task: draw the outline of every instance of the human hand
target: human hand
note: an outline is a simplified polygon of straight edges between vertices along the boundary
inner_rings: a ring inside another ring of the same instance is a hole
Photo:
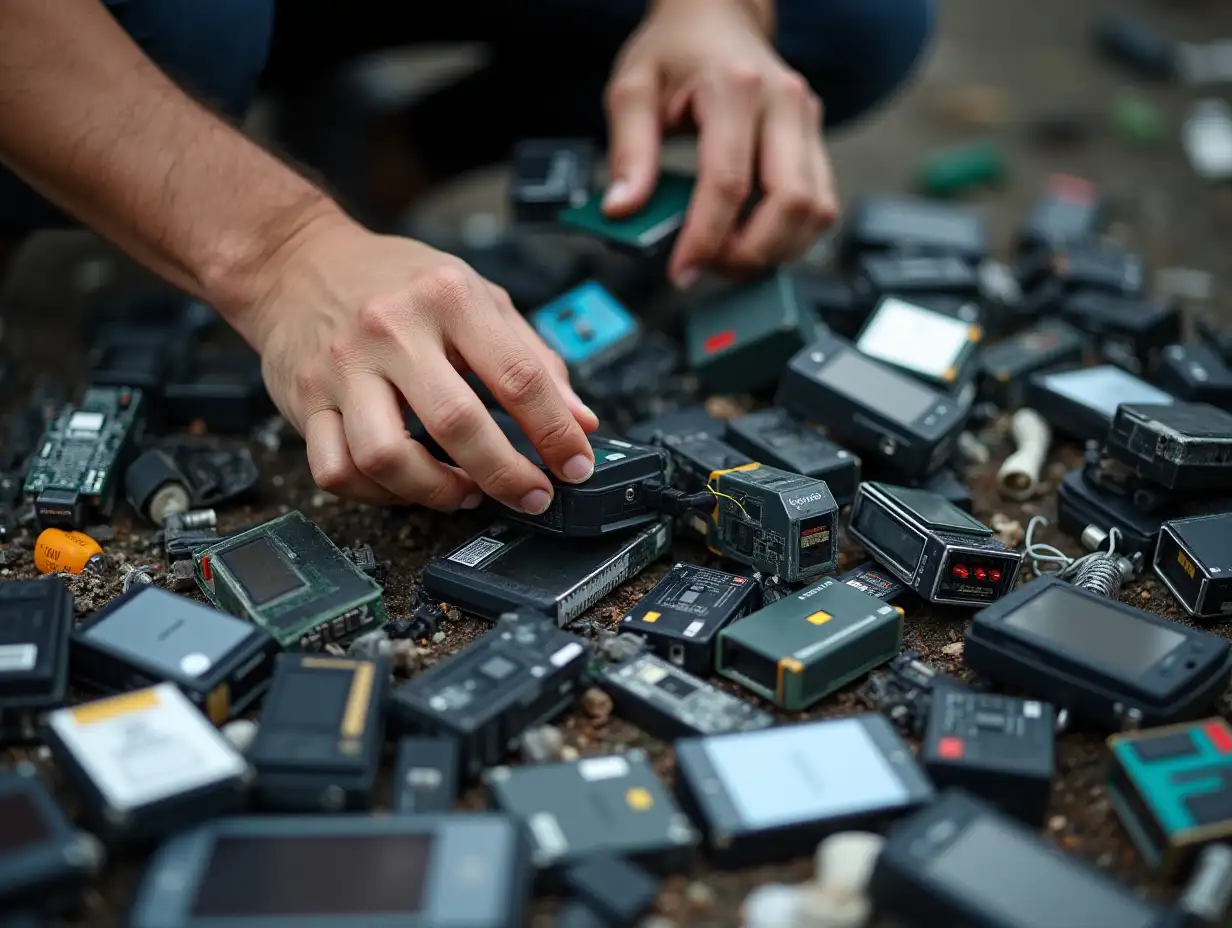
[[[821,139],[821,103],[804,79],[780,59],[744,0],[659,0],[619,57],[606,96],[611,135],[611,184],[603,206],[610,216],[622,217],[638,211],[653,191],[658,176],[661,133],[690,119],[699,129],[699,175],[696,189],[669,265],[670,277],[683,289],[691,285],[704,267],[745,273],[799,257],[838,216],[830,162]],[[742,228],[740,215],[753,188],[756,173],[762,199]]]
[[[599,422],[570,388],[564,363],[540,340],[500,288],[484,280],[460,260],[411,239],[373,234],[338,213],[308,224],[259,271],[258,299],[235,323],[261,354],[264,377],[276,406],[305,437],[312,478],[323,490],[371,504],[414,503],[445,511],[478,507],[484,493],[521,512],[540,513],[550,504],[552,488],[544,472],[516,452],[462,375],[472,370],[519,423],[553,473],[567,482],[581,482],[592,474],[595,461],[586,436]],[[404,406],[408,404],[457,466],[440,463],[405,430]]]

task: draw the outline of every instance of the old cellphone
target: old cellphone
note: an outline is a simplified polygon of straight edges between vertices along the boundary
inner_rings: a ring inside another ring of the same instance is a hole
[[[1173,396],[1115,365],[1102,365],[1093,367],[1035,374],[1030,377],[1025,404],[1041,413],[1057,431],[1080,441],[1102,439],[1106,435],[1119,406],[1129,403],[1164,404],[1175,402]]]
[[[1163,521],[1153,560],[1154,572],[1185,610],[1194,618],[1215,618],[1232,614],[1232,512]]]

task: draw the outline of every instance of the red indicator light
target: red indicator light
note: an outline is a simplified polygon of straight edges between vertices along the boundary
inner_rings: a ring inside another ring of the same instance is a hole
[[[1211,721],[1204,726],[1205,734],[1217,751],[1221,754],[1232,753],[1232,733],[1226,725],[1217,721]]]
[[[728,329],[715,334],[707,338],[703,344],[703,349],[707,355],[716,353],[720,351],[728,348],[735,344],[736,340],[736,336],[734,330]]]
[[[941,738],[938,742],[937,749],[938,756],[944,759],[954,760],[959,759],[963,756],[964,750],[964,742],[959,738],[951,736]]]
[[[987,579],[987,574],[986,570],[982,567],[976,567],[974,571],[974,575],[976,580],[982,581]]]
[[[996,569],[989,570],[989,580],[994,583],[999,582],[1002,576],[1000,571]]]
[[[212,580],[212,572],[210,556],[207,555],[201,559],[200,566],[201,566],[202,578],[207,581]]]
[[[953,577],[964,580],[968,578],[969,574],[968,568],[964,565],[958,564],[952,568]]]

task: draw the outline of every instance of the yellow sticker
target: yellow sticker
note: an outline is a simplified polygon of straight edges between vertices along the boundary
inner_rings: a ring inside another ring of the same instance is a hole
[[[661,617],[661,613],[656,611],[649,611],[642,617],[642,621],[652,624],[656,622]]]
[[[358,739],[363,736],[375,680],[373,668],[373,664],[365,662],[356,662],[354,676],[348,697],[341,728],[341,733],[344,738]]]
[[[825,611],[817,611],[807,617],[807,621],[811,624],[818,626],[822,625],[829,621],[833,618],[832,614]]]
[[[72,716],[76,723],[83,726],[109,720],[129,713],[142,711],[156,707],[161,704],[159,695],[153,687],[81,705],[71,710]]]
[[[229,687],[228,683],[222,683],[206,696],[206,716],[216,725],[221,726],[229,720],[230,709],[229,698]]]
[[[631,787],[626,792],[626,801],[630,808],[636,811],[646,811],[650,809],[654,806],[654,799],[650,792],[644,788],[640,787]]]
[[[1178,551],[1177,558],[1178,563],[1186,574],[1192,579],[1195,577],[1196,568],[1192,561],[1186,556],[1184,552]]]

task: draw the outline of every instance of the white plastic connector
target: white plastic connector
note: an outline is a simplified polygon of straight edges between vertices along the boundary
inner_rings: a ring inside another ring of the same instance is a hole
[[[998,484],[1002,494],[1008,498],[1020,501],[1027,500],[1038,493],[1043,468],[1051,446],[1052,436],[1051,429],[1046,420],[1034,409],[1022,408],[1012,416],[1010,430],[1018,449],[1006,459],[998,473]]]
[[[800,920],[801,887],[782,884],[764,884],[753,889],[746,898],[743,905],[743,928],[798,928]]]
[[[815,876],[812,882],[801,887],[798,910],[800,928],[862,928],[870,919],[873,909],[867,890],[875,865],[884,845],[884,838],[876,834],[860,832],[844,832],[829,837],[818,846],[815,856]]]

